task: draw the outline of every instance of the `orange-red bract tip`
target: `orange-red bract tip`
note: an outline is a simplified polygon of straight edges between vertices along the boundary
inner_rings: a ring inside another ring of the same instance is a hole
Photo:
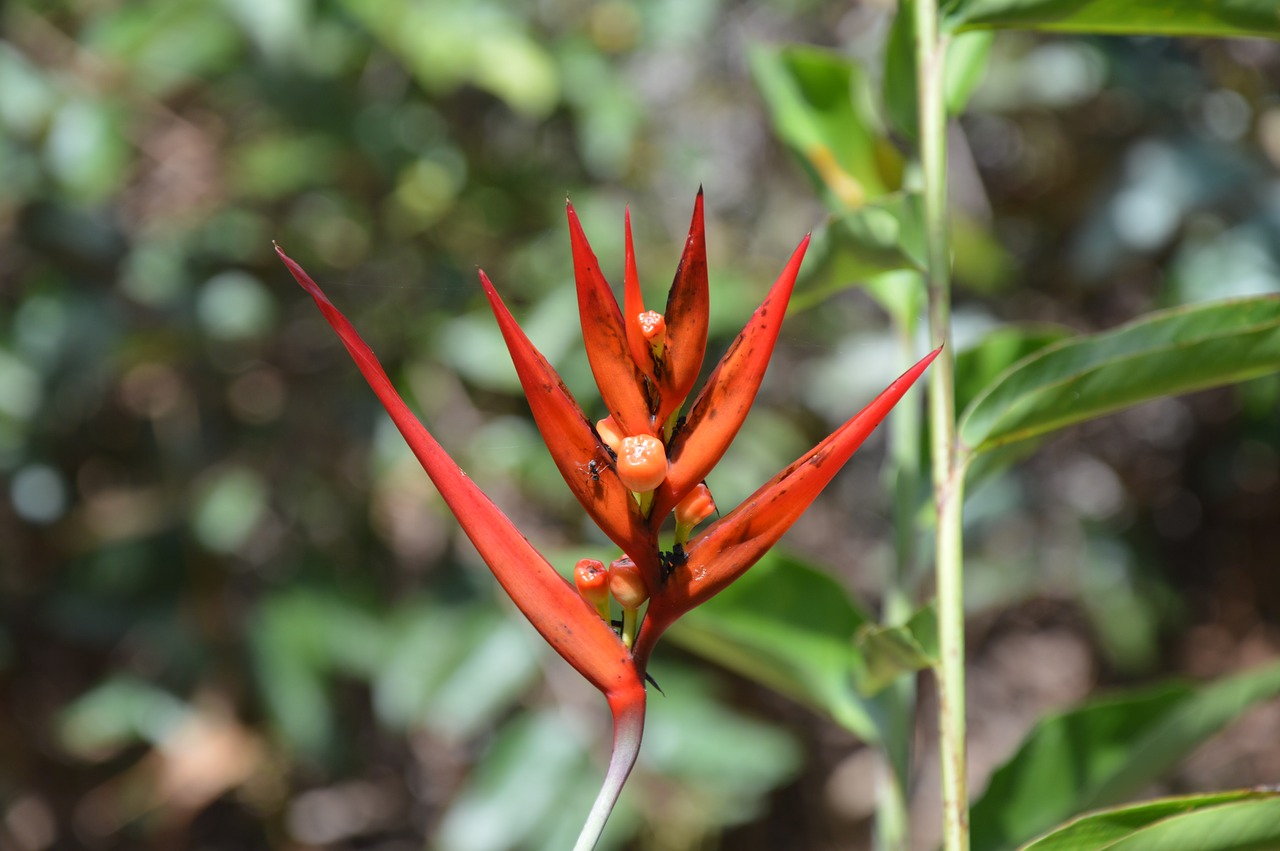
[[[639,281],[632,234],[631,220],[628,206],[624,218],[625,239],[624,244],[624,293],[623,310],[627,343],[633,360],[643,374],[651,381],[655,379],[655,365],[654,354],[648,343],[637,318],[645,312],[641,287]]]
[[[591,369],[602,398],[610,413],[627,434],[652,434],[654,429],[645,387],[645,377],[631,353],[621,311],[571,205],[568,210],[570,237],[583,339]]]
[[[807,236],[797,246],[780,276],[737,338],[730,346],[698,395],[681,429],[674,435],[669,451],[670,468],[666,483],[656,495],[651,518],[661,518],[707,475],[724,454],[744,421],[766,372],[809,241]]]
[[[636,650],[637,658],[646,659],[658,637],[680,615],[710,598],[739,577],[772,547],[800,516],[942,350],[930,352],[837,430],[770,480],[734,510],[708,527],[685,547],[686,560],[653,595]]]
[[[684,250],[671,286],[663,315],[666,325],[662,373],[660,377],[660,400],[656,420],[662,423],[681,406],[696,382],[704,358],[709,324],[709,294],[706,255],[704,197],[700,192],[696,198]]]
[[[519,327],[485,273],[480,270],[479,278],[511,357],[535,422],[562,476],[580,503],[600,528],[626,552],[637,552],[646,548],[653,535],[640,518],[633,499],[613,469],[610,456],[587,418],[557,373]]]

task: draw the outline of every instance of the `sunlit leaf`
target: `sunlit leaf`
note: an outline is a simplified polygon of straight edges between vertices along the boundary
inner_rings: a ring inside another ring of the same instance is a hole
[[[866,72],[849,59],[832,52],[810,47],[756,47],[750,52],[751,70],[768,108],[776,133],[793,153],[833,211],[856,209],[867,202],[900,188],[902,160],[896,149],[888,142],[872,107],[873,97]]]
[[[1186,0],[1174,3],[1161,0],[1012,0],[952,0],[944,5],[945,26],[953,30],[978,27],[1038,29],[1068,32],[1186,36],[1280,37],[1280,14],[1274,0]]]
[[[834,216],[813,234],[812,245],[798,290],[792,301],[792,311],[804,310],[823,303],[833,294],[855,286],[863,287],[895,320],[900,327],[908,327],[924,306],[924,289],[920,270],[924,269],[924,249],[918,196],[906,193],[894,193],[855,210]]]
[[[1166,685],[1152,690],[1104,699],[1041,721],[1026,738],[1017,753],[997,771],[971,813],[972,851],[1000,851],[1012,848],[1056,824],[1079,813],[1127,800],[1161,777],[1199,745],[1227,725],[1253,704],[1280,694],[1280,665],[1252,670],[1201,689],[1180,685]]]
[[[1151,314],[1116,330],[1078,337],[1048,347],[1008,372],[967,408],[958,427],[961,445],[970,452],[985,451],[1109,413],[1140,402],[1242,380],[1280,369],[1280,295],[1259,297],[1192,306]]]
[[[965,410],[970,403],[996,382],[1004,372],[1020,361],[1052,344],[1062,341],[1070,335],[1070,330],[1063,326],[1038,323],[1004,325],[989,332],[976,344],[956,354],[955,405],[958,410]]]
[[[440,825],[437,846],[455,851],[513,851],[517,849],[549,849],[544,836],[565,809],[561,795],[577,776],[590,769],[583,741],[570,718],[561,713],[542,711],[519,715],[497,733]]]
[[[800,562],[771,554],[717,597],[685,615],[668,634],[682,646],[826,714],[866,740],[875,740],[875,728],[868,709],[853,689],[853,679],[862,664],[852,642],[859,629],[870,621],[841,585],[826,574]]]
[[[1280,840],[1280,793],[1273,791],[1243,790],[1157,800],[1087,815],[1072,822],[1023,847],[1023,851],[1184,851],[1249,851],[1276,847]]]

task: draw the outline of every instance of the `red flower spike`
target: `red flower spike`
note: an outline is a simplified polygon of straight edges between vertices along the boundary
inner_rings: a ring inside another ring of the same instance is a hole
[[[765,484],[743,503],[699,534],[684,549],[686,559],[653,593],[635,653],[639,664],[643,669],[654,644],[665,629],[681,615],[704,602],[741,576],[789,529],[940,352],[940,348],[927,355],[894,382],[873,401],[824,440]]]
[[[277,246],[276,251],[300,285],[310,294],[340,339],[479,553],[511,599],[554,650],[606,695],[616,718],[643,714],[644,685],[629,655],[614,632],[521,534],[512,523],[458,467],[407,407],[369,347],[306,272]]]
[[[592,372],[604,403],[619,426],[627,435],[654,434],[654,428],[644,374],[632,356],[619,307],[591,249],[572,205],[567,203],[567,208],[580,316],[584,342]]]
[[[511,356],[536,424],[562,476],[582,506],[606,535],[627,553],[639,553],[652,548],[653,537],[627,487],[619,479],[609,452],[556,372],[519,327],[484,272],[480,270],[479,277]]]
[[[624,294],[623,311],[628,345],[634,361],[649,379],[654,380],[654,357],[642,328],[639,317],[645,312],[642,293],[639,282],[634,250],[629,206],[625,212],[625,233]]]
[[[682,427],[673,435],[668,452],[670,466],[666,481],[655,495],[651,521],[657,523],[701,481],[721,458],[743,423],[765,374],[809,240],[807,235],[799,245],[768,294],[721,360],[695,401]]]
[[[664,317],[666,325],[666,337],[661,371],[659,376],[660,398],[656,421],[662,423],[679,408],[692,389],[701,369],[706,347],[709,323],[709,292],[705,242],[703,189],[699,187],[685,247],[668,296]]]

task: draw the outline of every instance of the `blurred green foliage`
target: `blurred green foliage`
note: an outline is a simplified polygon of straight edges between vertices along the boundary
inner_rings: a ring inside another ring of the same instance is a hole
[[[796,54],[839,129],[873,91],[843,60],[880,68],[889,9],[785,0],[748,4],[717,0],[492,2],[161,0],[116,3],[16,0],[0,8],[0,499],[0,843],[19,848],[564,848],[600,780],[607,733],[598,701],[507,606],[314,309],[273,259],[273,238],[307,266],[357,324],[442,443],[559,565],[611,552],[567,495],[533,428],[474,277],[481,264],[591,414],[597,404],[578,338],[562,200],[569,193],[610,276],[621,270],[622,205],[632,205],[641,275],[653,298],[673,271],[696,186],[707,186],[714,348],[726,345],[804,232],[816,229],[827,247],[813,261],[791,318],[753,416],[711,481],[720,504],[731,507],[895,374],[887,317],[852,284],[863,283],[895,317],[913,313],[912,253],[885,249],[914,227],[899,148],[863,142],[846,168],[876,173],[876,204],[830,220],[788,157],[805,138],[772,131],[768,55],[748,45],[790,40],[825,48]],[[994,40],[989,72],[956,130],[961,349],[995,326],[1036,321],[1098,330],[1159,305],[1280,289],[1275,169],[1280,166],[1279,53],[1270,43],[1040,39],[1014,33]],[[971,507],[974,603],[997,618],[1041,597],[1083,613],[1099,680],[1179,668],[1216,673],[1250,629],[1274,629],[1280,606],[1273,568],[1280,495],[1279,384],[1260,379],[1242,389],[1164,403],[1054,443],[1033,468],[995,476]],[[644,761],[607,835],[610,848],[817,848],[831,832],[860,835],[873,792],[835,782],[854,741],[788,702],[673,651],[653,667],[669,698],[654,697]],[[873,444],[789,540],[806,554],[799,569],[876,599],[889,539]],[[845,677],[849,665],[810,660],[818,677]],[[1019,352],[1042,337],[1011,337]]]

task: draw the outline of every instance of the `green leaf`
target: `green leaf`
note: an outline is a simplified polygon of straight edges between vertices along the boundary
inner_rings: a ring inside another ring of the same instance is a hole
[[[859,691],[865,695],[877,694],[901,676],[936,666],[938,660],[937,621],[936,606],[931,603],[920,610],[905,624],[893,626],[865,626],[859,632],[856,643],[865,660],[865,670],[859,679]]]
[[[833,294],[857,286],[863,287],[890,315],[899,327],[910,327],[925,305],[925,292],[921,271],[925,266],[919,195],[894,193],[856,210],[831,217],[825,226],[815,231],[800,283],[800,291],[792,298],[792,310],[801,311],[822,303]]]
[[[1083,816],[1023,847],[1023,851],[1157,851],[1247,851],[1275,847],[1280,841],[1280,793],[1273,791],[1239,790],[1235,791],[1161,799]]]
[[[1177,3],[1166,0],[980,0],[953,0],[945,5],[944,26],[951,30],[974,28],[1017,28],[1104,34],[1135,34],[1177,36],[1280,37],[1280,7],[1272,0],[1186,0]]]
[[[839,54],[811,47],[756,47],[749,53],[752,74],[768,108],[776,134],[790,148],[832,211],[848,211],[896,190],[901,186],[902,157],[887,139],[872,105],[874,99],[868,76],[862,68]]]
[[[1000,326],[989,332],[976,344],[958,353],[956,357],[955,400],[956,408],[962,411],[987,389],[1013,365],[1052,344],[1060,342],[1070,335],[1070,330],[1064,326],[1038,323],[1023,323]]]
[[[1048,347],[1012,368],[967,408],[959,423],[961,446],[969,452],[981,452],[1029,438],[1149,400],[1246,379],[1280,369],[1280,295],[1259,297],[1192,306],[1151,314],[1116,330],[1072,339]]]
[[[882,96],[886,113],[897,129],[910,139],[918,138],[918,113],[916,65],[914,46],[914,2],[900,2],[886,47]],[[958,34],[948,42],[947,66],[944,82],[944,102],[949,115],[960,114],[985,71],[993,36],[990,32],[976,30]]]
[[[715,598],[686,615],[671,629],[670,637],[685,648],[782,693],[829,716],[868,742],[878,737],[867,707],[854,690],[854,679],[861,674],[861,659],[854,647],[854,637],[869,620],[839,583],[825,573],[799,562],[772,554]]]
[[[1042,720],[1024,741],[1017,753],[994,774],[987,788],[971,811],[972,851],[1006,851],[1076,814],[1124,801],[1164,775],[1196,747],[1226,726],[1252,705],[1280,694],[1280,664],[1249,671],[1201,689],[1175,684],[1100,701]]]
[[[975,345],[957,353],[955,373],[955,409],[963,412],[971,402],[994,384],[998,378],[1015,364],[1043,349],[1066,338],[1070,332],[1066,327],[1039,323],[1024,323],[1001,326],[989,332]],[[965,478],[969,485],[966,496],[976,493],[976,485],[995,473],[1024,458],[1035,446],[1029,442],[995,451],[985,452],[970,461]],[[922,432],[921,458],[928,458],[931,450],[927,426]],[[922,490],[920,498],[926,503],[932,500],[931,492]]]
[[[440,822],[438,846],[456,851],[514,851],[518,849],[549,849],[544,836],[572,805],[576,816],[582,811],[582,801],[564,801],[562,792],[575,786],[574,780],[590,768],[580,732],[567,714],[553,711],[538,711],[520,714],[499,729]]]
[[[152,684],[129,675],[115,675],[78,697],[57,715],[56,727],[60,744],[69,752],[83,759],[100,760],[120,749],[141,741],[156,744],[162,741],[187,719],[191,709],[184,701]]]

